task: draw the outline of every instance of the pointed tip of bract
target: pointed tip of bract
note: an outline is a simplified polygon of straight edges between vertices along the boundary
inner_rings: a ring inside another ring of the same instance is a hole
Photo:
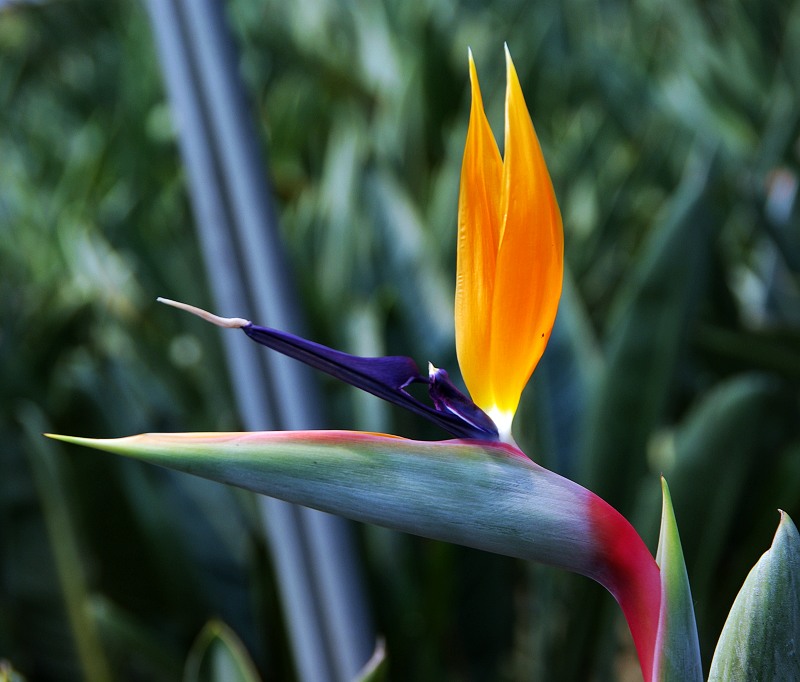
[[[41,435],[43,435],[48,438],[62,442],[73,443],[80,440],[74,437],[58,434],[49,433],[45,433]]]
[[[132,437],[115,439],[102,439],[70,436],[59,434],[45,433],[44,436],[51,439],[68,444],[103,451],[116,452],[119,446],[132,439]]]
[[[44,433],[43,435],[48,438],[65,443],[99,449],[101,448],[103,443],[108,442],[109,439],[99,439],[80,437],[49,433]]]

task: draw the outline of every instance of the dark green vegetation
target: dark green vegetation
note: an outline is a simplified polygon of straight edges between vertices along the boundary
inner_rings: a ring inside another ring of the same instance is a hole
[[[721,625],[747,572],[771,541],[781,508],[800,520],[800,210],[794,194],[800,172],[800,3],[780,0],[658,3],[409,2],[303,3],[234,0],[229,10],[281,213],[282,226],[313,338],[359,354],[403,353],[455,372],[452,314],[458,176],[468,113],[467,44],[473,48],[491,121],[502,140],[503,40],[509,43],[564,213],[568,275],[556,332],[516,417],[517,440],[537,461],[588,486],[628,515],[654,549],[660,508],[659,473],[669,480],[695,601],[706,670]],[[43,441],[42,430],[101,437],[153,431],[229,430],[238,428],[216,330],[153,303],[158,294],[210,307],[179,158],[146,15],[140,4],[79,0],[0,10],[0,570],[0,654],[31,680],[176,680],[205,622],[216,616],[239,636],[266,680],[288,679],[291,665],[268,559],[252,498],[223,486]],[[476,552],[365,527],[360,538],[378,626],[387,637],[392,679],[453,680],[621,679],[635,662],[627,633],[611,597],[585,579]],[[331,408],[326,424],[436,439],[444,435],[370,398],[325,381]]]

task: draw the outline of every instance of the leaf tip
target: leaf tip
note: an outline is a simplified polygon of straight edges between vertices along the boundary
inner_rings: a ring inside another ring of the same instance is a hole
[[[122,441],[127,439],[100,439],[72,436],[60,434],[44,433],[44,436],[51,439],[69,444],[100,450],[110,450],[108,445],[115,441]]]

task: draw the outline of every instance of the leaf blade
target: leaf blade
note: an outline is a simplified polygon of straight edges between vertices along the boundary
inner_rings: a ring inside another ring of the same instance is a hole
[[[709,682],[733,679],[789,681],[800,679],[800,652],[797,647],[800,636],[800,535],[789,515],[781,511],[781,520],[771,547],[759,560],[750,572],[737,596],[724,627],[711,666]]]
[[[691,592],[672,502],[666,480],[661,477],[663,499],[661,528],[656,559],[661,571],[661,607],[655,657],[654,680],[703,681],[702,668],[698,636]]]

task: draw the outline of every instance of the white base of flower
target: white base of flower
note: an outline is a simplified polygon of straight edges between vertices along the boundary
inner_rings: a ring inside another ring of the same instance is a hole
[[[512,435],[511,430],[514,414],[515,413],[501,410],[496,407],[492,407],[486,412],[494,422],[498,429],[500,441],[510,444],[517,448],[517,445]]]

